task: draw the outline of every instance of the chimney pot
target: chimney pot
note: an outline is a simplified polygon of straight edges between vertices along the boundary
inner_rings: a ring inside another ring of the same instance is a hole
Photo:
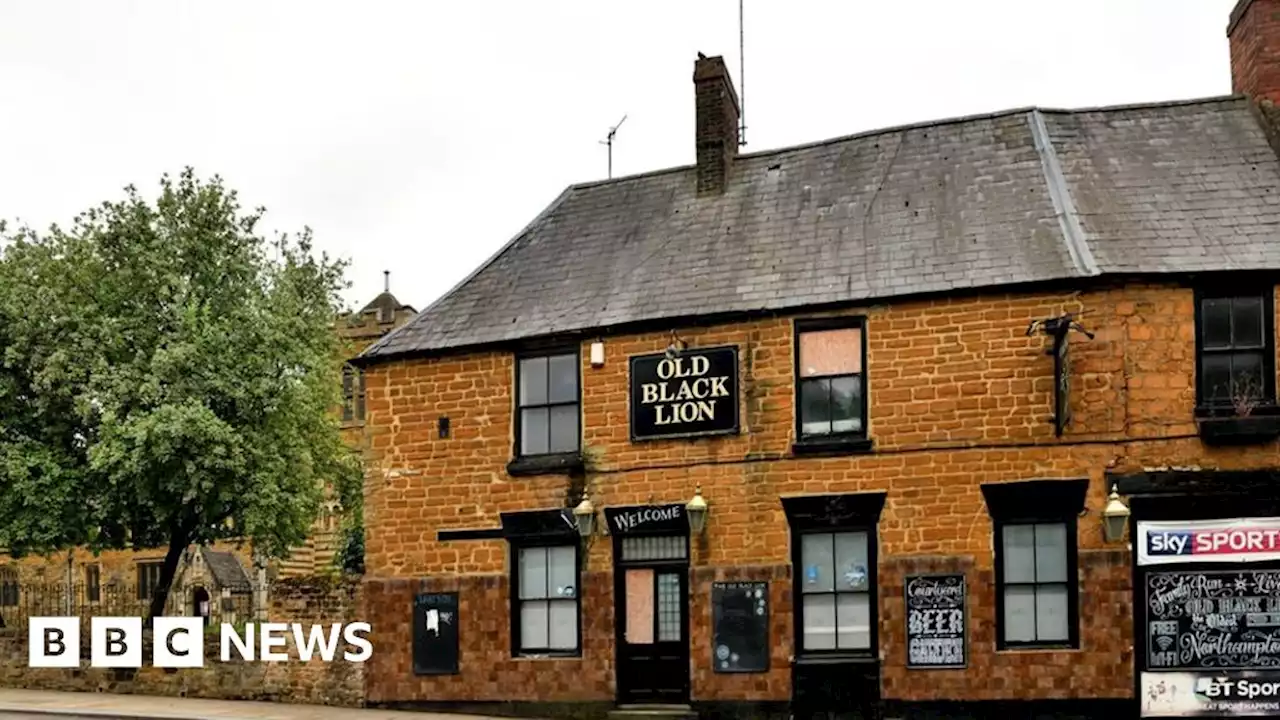
[[[740,111],[739,102],[730,74],[722,56],[706,57],[700,53],[695,63],[694,76],[696,107],[696,124],[697,190],[699,195],[722,194],[726,187],[733,160],[737,156]]]
[[[1233,92],[1247,95],[1258,101],[1268,101],[1280,106],[1280,0],[1239,0],[1231,13],[1227,31],[1229,41]]]

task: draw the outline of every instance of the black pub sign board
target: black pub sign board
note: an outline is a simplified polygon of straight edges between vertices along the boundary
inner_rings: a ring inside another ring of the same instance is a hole
[[[966,664],[966,584],[964,574],[922,575],[907,576],[905,580],[905,596],[907,611],[907,664],[909,668],[964,668]]]
[[[738,353],[736,346],[724,347],[689,349],[670,357],[665,353],[631,357],[630,362],[630,416],[632,441],[736,433],[739,429]]]
[[[455,674],[459,672],[459,594],[455,592],[417,594],[413,606],[413,662],[415,674],[422,675]]]

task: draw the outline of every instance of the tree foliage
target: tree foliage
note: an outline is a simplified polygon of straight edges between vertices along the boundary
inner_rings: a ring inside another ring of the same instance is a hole
[[[342,348],[331,326],[340,306],[344,263],[314,255],[309,231],[268,241],[256,232],[263,210],[245,211],[219,178],[202,182],[189,168],[176,178],[165,176],[152,203],[130,186],[122,200],[104,203],[77,217],[69,229],[0,231],[0,542],[13,553],[46,552],[79,545],[95,548],[168,548],[153,614],[161,609],[180,556],[187,545],[241,537],[269,556],[279,556],[304,539],[317,513],[324,482],[358,476],[332,411],[340,402]]]

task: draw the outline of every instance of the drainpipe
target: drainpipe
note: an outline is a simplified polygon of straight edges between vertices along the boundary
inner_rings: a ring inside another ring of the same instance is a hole
[[[72,616],[74,613],[74,596],[75,592],[74,577],[74,550],[68,550],[67,555],[66,583],[67,591],[65,594],[66,616]]]

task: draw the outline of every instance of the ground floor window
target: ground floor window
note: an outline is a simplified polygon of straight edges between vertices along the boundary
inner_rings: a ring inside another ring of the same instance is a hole
[[[513,584],[517,597],[513,620],[518,653],[529,654],[576,652],[580,647],[579,636],[579,601],[577,559],[577,547],[573,545],[540,547],[516,547]]]

